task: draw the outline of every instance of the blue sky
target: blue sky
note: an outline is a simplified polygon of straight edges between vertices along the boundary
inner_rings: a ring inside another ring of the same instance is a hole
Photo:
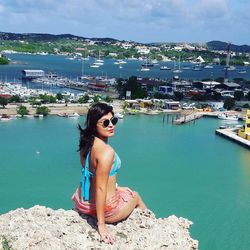
[[[240,45],[245,44],[250,44],[250,0],[136,0],[0,0],[0,31],[22,33],[48,33],[57,34],[68,33],[88,37],[110,37],[122,40],[131,40],[141,42],[205,42],[213,40],[219,40]]]

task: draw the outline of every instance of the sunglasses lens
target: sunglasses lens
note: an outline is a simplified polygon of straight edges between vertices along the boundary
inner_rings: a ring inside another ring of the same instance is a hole
[[[110,121],[107,119],[103,121],[103,127],[106,128],[109,126]]]
[[[117,117],[113,117],[111,121],[113,125],[116,125],[118,121],[118,118]]]

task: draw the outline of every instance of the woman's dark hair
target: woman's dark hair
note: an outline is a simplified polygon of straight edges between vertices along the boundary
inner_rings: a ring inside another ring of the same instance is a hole
[[[94,137],[97,136],[96,126],[99,119],[105,115],[109,114],[107,113],[112,113],[114,116],[113,107],[108,105],[104,103],[97,103],[92,106],[88,111],[84,130],[79,124],[78,126],[80,133],[79,150],[84,157],[86,158],[88,151],[92,146],[94,141]]]

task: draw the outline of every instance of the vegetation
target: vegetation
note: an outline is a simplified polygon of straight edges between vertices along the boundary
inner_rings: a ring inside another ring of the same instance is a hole
[[[19,95],[14,95],[10,98],[9,102],[12,103],[21,103],[22,101],[22,100]]]
[[[249,91],[246,96],[246,98],[249,102],[250,100],[250,91]]]
[[[42,52],[52,54],[64,53],[73,54],[81,54],[83,57],[90,56],[98,57],[99,56],[108,58],[111,57],[110,53],[113,53],[112,57],[116,57],[118,59],[143,57],[142,54],[138,53],[137,45],[143,45],[141,44],[132,43],[130,48],[123,48],[120,43],[121,42],[114,39],[95,39],[93,43],[88,43],[85,38],[69,35],[32,34],[8,34],[7,39],[3,32],[0,36],[0,50],[13,50],[19,52],[38,53]],[[227,43],[218,44],[215,42],[211,42],[207,45],[208,50],[201,50],[199,45],[193,44],[194,48],[193,50],[183,49],[181,51],[177,51],[173,48],[178,44],[171,43],[165,44],[146,44],[150,49],[149,55],[144,56],[145,57],[152,59],[162,60],[162,56],[167,56],[173,60],[177,60],[180,57],[182,61],[195,59],[200,56],[208,63],[212,63],[214,58],[220,59],[221,64],[226,64],[226,55],[212,50],[213,48],[223,50],[227,47]],[[239,53],[250,51],[250,47],[244,47],[232,45],[232,50],[237,52],[231,59],[230,64],[234,64],[243,65],[243,62],[249,60],[246,53]],[[5,63],[9,63],[7,59],[2,59]],[[206,49],[206,46],[202,47]]]
[[[142,98],[148,97],[147,96],[147,92],[145,89],[141,88],[141,86],[137,81],[137,77],[135,76],[131,76],[128,80],[118,79],[117,90],[119,93],[120,97],[126,97],[126,93],[127,91],[131,91],[131,99]]]
[[[0,104],[4,109],[5,107],[8,103],[8,100],[5,98],[0,96]]]
[[[84,96],[80,97],[78,101],[80,102],[78,103],[88,103],[88,102],[90,98],[86,93]]]
[[[0,56],[0,65],[5,65],[9,64],[9,60],[7,58],[3,57]]]
[[[44,106],[40,106],[42,107],[37,107],[36,111],[36,115],[37,113],[38,115],[41,114],[45,116],[47,116],[48,115],[50,111],[48,107]]]
[[[235,91],[234,93],[234,97],[236,101],[240,101],[243,97],[244,99],[244,92],[242,91]]]
[[[20,105],[22,106],[19,106],[17,110],[17,114],[21,115],[23,118],[24,115],[28,115],[29,113],[29,112],[26,106]]]
[[[11,249],[7,240],[5,236],[2,236],[2,249],[5,250],[10,250]]]
[[[224,102],[224,103],[223,107],[228,110],[230,110],[234,108],[235,106],[235,100],[232,98],[226,98]]]

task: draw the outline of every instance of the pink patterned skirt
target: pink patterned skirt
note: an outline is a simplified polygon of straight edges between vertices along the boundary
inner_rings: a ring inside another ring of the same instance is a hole
[[[105,218],[115,215],[132,197],[132,193],[130,191],[126,190],[121,190],[117,189],[115,195],[106,202],[104,210],[104,214]],[[95,203],[91,203],[87,201],[82,201],[81,202],[79,189],[78,188],[74,194],[73,193],[72,199],[75,203],[75,207],[78,211],[78,212],[96,217],[96,207]]]

